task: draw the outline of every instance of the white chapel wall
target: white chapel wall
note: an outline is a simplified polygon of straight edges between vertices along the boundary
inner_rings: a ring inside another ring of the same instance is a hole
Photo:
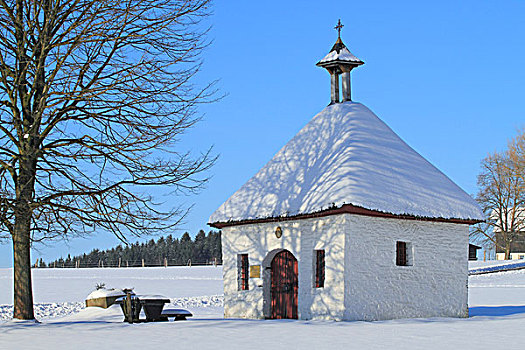
[[[299,284],[298,307],[298,314],[300,319],[320,318],[325,319],[342,319],[344,312],[344,249],[345,215],[326,216],[328,217],[269,223],[255,224],[226,227],[222,230],[224,290],[224,307],[225,317],[240,318],[265,318],[265,311],[263,292],[263,268],[261,272],[261,278],[249,278],[249,291],[238,291],[237,274],[237,254],[248,254],[250,265],[262,265],[264,259],[269,252],[278,249],[287,249],[298,259],[298,278]],[[314,266],[314,257],[313,253],[315,249],[325,249],[326,277],[325,288],[314,288],[313,270]],[[277,239],[275,232],[277,225],[282,228],[282,237]]]
[[[238,291],[237,274],[237,254],[248,254],[250,265],[261,265],[268,252],[277,249],[287,249],[297,258],[299,266],[299,284],[298,311],[300,319],[363,320],[376,320],[397,318],[442,316],[467,317],[468,239],[468,225],[422,221],[379,218],[348,214],[325,217],[292,221],[226,227],[222,231],[225,310],[225,317],[254,318],[263,318],[268,315],[269,304],[265,309],[263,294],[263,270],[260,278],[249,278],[249,291]],[[314,288],[314,249],[325,249],[326,278],[324,288]],[[409,243],[413,250],[412,266],[396,266],[396,244],[397,240]],[[275,235],[275,230],[279,225],[284,233],[279,240]]]
[[[346,275],[345,288],[345,320],[377,320],[398,318],[429,317],[467,317],[468,239],[468,225],[423,221],[405,220],[352,215],[348,218],[349,226],[346,237],[347,254],[345,263]],[[403,241],[411,243],[413,251],[413,266],[396,266],[396,241]]]

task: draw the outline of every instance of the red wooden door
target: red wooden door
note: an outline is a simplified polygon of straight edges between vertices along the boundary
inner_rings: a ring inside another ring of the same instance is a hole
[[[296,258],[287,250],[278,253],[273,259],[271,266],[271,317],[275,319],[297,319],[298,315],[297,311],[298,305],[298,263]]]

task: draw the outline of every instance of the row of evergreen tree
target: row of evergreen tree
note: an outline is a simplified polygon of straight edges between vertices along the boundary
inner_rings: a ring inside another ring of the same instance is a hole
[[[193,240],[187,232],[182,235],[180,239],[175,238],[171,235],[156,240],[152,239],[145,243],[141,243],[137,242],[129,245],[122,245],[103,251],[96,249],[92,250],[90,253],[72,257],[68,254],[67,258],[61,258],[47,264],[41,260],[35,264],[39,267],[81,268],[90,267],[126,267],[149,266],[170,266],[191,265],[222,264],[221,239],[221,235],[220,231],[211,231],[207,234],[201,229]]]

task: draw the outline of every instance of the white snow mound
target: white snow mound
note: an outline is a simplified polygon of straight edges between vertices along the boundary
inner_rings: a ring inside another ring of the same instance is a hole
[[[115,288],[109,289],[102,288],[95,290],[89,294],[86,298],[88,300],[107,297],[121,296],[125,296],[126,295],[123,291],[122,289],[113,289]]]
[[[281,217],[312,213],[348,204],[387,213],[432,218],[483,220],[483,214],[475,201],[444,174],[409,146],[369,109],[360,103],[346,102],[328,106],[318,114],[294,137],[254,176],[214,212],[209,219],[210,223],[229,222],[274,217]]]

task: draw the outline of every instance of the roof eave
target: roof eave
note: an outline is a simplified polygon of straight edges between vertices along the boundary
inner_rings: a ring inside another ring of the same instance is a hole
[[[364,64],[364,62],[362,61],[349,61],[336,59],[336,60],[322,62],[322,61],[317,62],[315,66],[324,67],[322,68],[326,67],[333,66],[341,64],[352,65],[356,67]]]
[[[271,217],[265,218],[251,219],[223,222],[218,222],[208,223],[209,226],[220,229],[225,227],[232,226],[273,222],[278,222],[314,218],[347,213],[366,216],[399,219],[424,221],[443,222],[459,224],[466,224],[471,225],[483,222],[483,220],[475,219],[445,218],[427,217],[423,217],[405,214],[393,214],[365,208],[348,204],[346,204],[338,208],[331,208],[313,213],[290,216]]]

